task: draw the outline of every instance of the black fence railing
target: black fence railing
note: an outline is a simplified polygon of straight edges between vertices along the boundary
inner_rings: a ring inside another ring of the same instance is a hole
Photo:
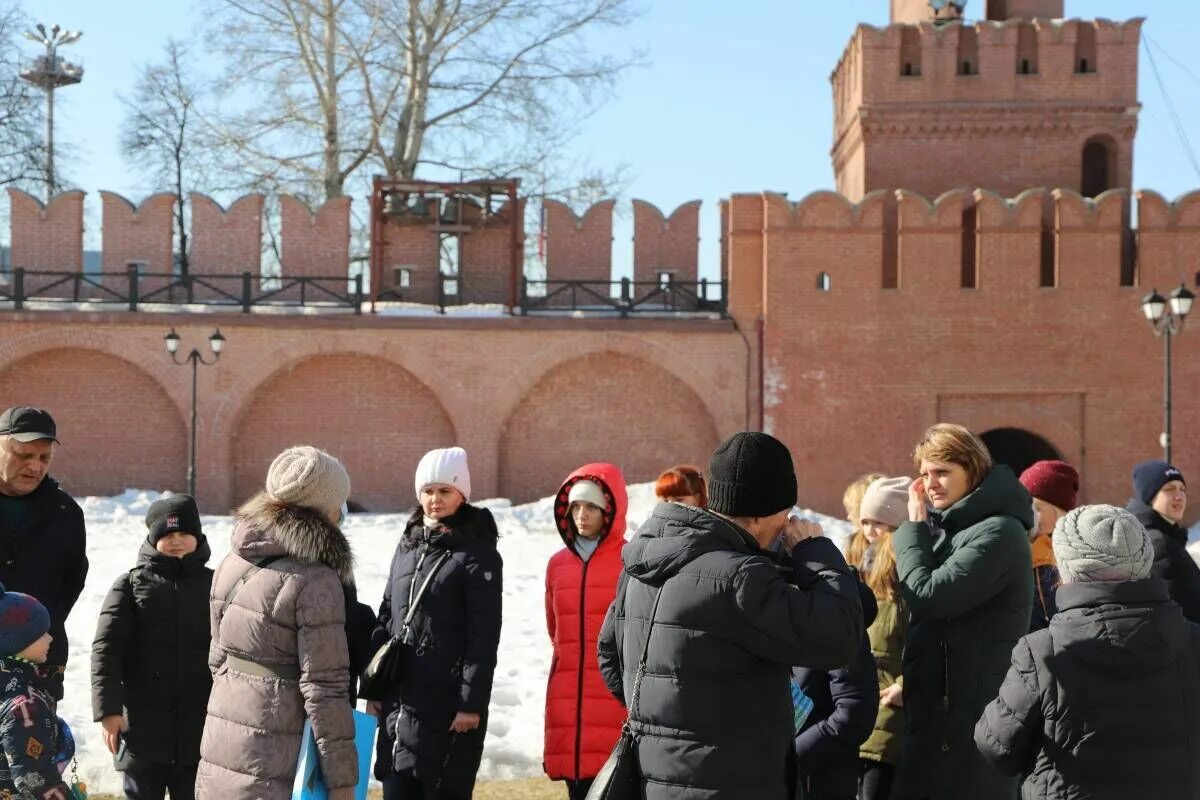
[[[634,281],[626,278],[616,281],[590,280],[535,280],[525,278],[521,285],[521,313],[580,311],[614,312],[623,317],[639,313],[671,314],[686,313],[716,313],[723,317],[727,314],[726,281],[715,282],[703,279],[695,283],[671,280],[649,281]]]
[[[361,315],[365,299],[362,275],[330,277],[256,275],[250,272],[221,275],[147,273],[131,266],[125,273],[88,273],[16,268],[0,277],[0,302],[10,302],[15,310],[22,310],[31,301],[42,303],[77,303],[122,305],[132,312],[144,306],[195,305],[230,307],[249,314],[255,307],[302,307],[345,308]]]

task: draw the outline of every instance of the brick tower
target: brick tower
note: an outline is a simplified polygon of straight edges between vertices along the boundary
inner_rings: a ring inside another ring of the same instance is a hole
[[[891,0],[891,24],[885,28],[859,25],[832,76],[835,110],[833,160],[838,190],[855,202],[872,190],[903,188],[934,197],[954,188],[985,188],[1011,197],[1030,187],[1071,188],[1091,197],[1111,188],[1131,188],[1133,142],[1138,116],[1137,73],[1141,18],[1127,22],[1063,20],[1064,0],[989,0],[983,21],[972,21],[961,0]]]

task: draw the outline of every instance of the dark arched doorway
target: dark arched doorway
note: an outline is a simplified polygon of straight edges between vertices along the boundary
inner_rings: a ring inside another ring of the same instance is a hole
[[[1082,150],[1081,193],[1084,197],[1094,198],[1113,187],[1115,169],[1113,149],[1105,139],[1094,139],[1087,142]]]
[[[1022,428],[995,428],[980,435],[995,462],[1009,465],[1018,476],[1034,462],[1041,460],[1061,460],[1062,456],[1054,446],[1041,436]]]

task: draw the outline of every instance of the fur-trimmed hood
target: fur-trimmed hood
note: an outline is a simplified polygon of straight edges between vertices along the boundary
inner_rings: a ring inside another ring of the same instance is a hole
[[[313,509],[282,503],[261,492],[236,511],[237,522],[232,539],[232,550],[249,562],[272,556],[284,556],[302,563],[322,564],[335,570],[344,584],[353,583],[354,560],[350,545],[342,531]]]

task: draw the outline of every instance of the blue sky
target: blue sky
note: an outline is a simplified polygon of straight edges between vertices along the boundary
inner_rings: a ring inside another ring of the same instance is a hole
[[[600,47],[645,49],[647,64],[630,71],[618,82],[607,105],[585,123],[572,155],[599,167],[627,164],[631,180],[628,195],[652,201],[668,213],[681,202],[703,199],[702,253],[707,272],[715,259],[716,200],[736,191],[784,191],[794,199],[834,184],[829,156],[832,132],[829,76],[857,22],[887,23],[889,0],[743,0],[735,4],[705,0],[642,0],[646,13],[629,28],[597,40]],[[117,151],[122,109],[115,94],[131,85],[141,64],[158,59],[166,37],[194,38],[202,3],[175,0],[25,0],[26,10],[38,20],[84,31],[84,38],[70,48],[70,57],[84,63],[84,83],[59,93],[59,136],[78,149],[69,174],[90,195],[107,188],[141,199],[146,187]],[[1150,4],[1121,0],[1067,0],[1067,15],[1119,19],[1147,16],[1144,33],[1159,49],[1154,52],[1169,97],[1195,147],[1200,148],[1200,56],[1195,49],[1195,32],[1200,30],[1200,4],[1187,0],[1163,0]],[[1135,157],[1135,185],[1173,197],[1200,186],[1200,177],[1187,159],[1143,48],[1140,79],[1143,108]],[[616,227],[617,262],[624,262],[630,229],[627,219]],[[981,14],[983,0],[970,0],[967,16]],[[89,246],[97,226],[89,224]]]

